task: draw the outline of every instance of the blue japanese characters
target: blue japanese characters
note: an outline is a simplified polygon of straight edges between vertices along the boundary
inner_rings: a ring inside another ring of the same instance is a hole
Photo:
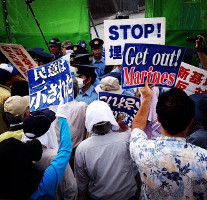
[[[156,18],[144,18],[132,19],[110,20],[104,20],[104,33],[105,53],[105,57],[106,65],[120,65],[122,64],[124,45],[127,43],[139,43],[156,44],[160,44],[164,45],[165,43],[165,27],[166,21],[164,17],[158,17]]]
[[[63,98],[64,102],[64,103],[69,102],[73,100],[73,91],[72,80],[69,67],[66,61],[65,60],[60,58],[60,59],[46,65],[41,66],[28,71],[28,73],[27,71],[29,83],[30,93],[30,111],[33,111],[42,109],[47,108],[53,105],[58,105]]]

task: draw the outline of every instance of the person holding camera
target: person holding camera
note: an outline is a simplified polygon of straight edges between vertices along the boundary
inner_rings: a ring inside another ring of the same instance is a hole
[[[203,68],[203,69],[207,70],[207,51],[206,47],[205,40],[204,36],[200,35],[198,35],[197,38],[195,45],[196,51],[197,49],[197,54],[200,60],[201,64]]]

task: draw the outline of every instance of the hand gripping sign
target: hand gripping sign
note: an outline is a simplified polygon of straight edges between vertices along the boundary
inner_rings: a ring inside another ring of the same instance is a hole
[[[133,19],[111,20],[105,20],[104,23],[104,33],[105,53],[105,57],[106,65],[118,65],[122,64],[122,62],[124,46],[126,43],[137,43],[160,44],[165,44],[165,18],[163,17],[161,18],[143,18]]]
[[[42,109],[47,108],[53,105],[58,105],[63,98],[64,102],[64,103],[69,102],[73,100],[73,90],[72,79],[70,73],[69,67],[67,63],[64,59],[61,58],[53,62],[36,68],[28,71],[28,75],[30,92],[30,111],[33,111]]]
[[[180,64],[184,55],[185,48],[181,47],[161,45],[149,44],[126,44],[124,50],[122,70],[122,88],[126,89],[127,88],[140,87],[144,86],[145,79],[151,84],[155,84],[159,87],[166,87],[171,88],[175,86],[175,84]]]

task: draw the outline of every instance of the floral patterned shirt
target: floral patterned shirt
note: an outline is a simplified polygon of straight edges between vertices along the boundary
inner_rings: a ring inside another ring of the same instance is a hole
[[[170,199],[207,199],[207,150],[201,148],[186,142],[186,138],[176,137],[170,137],[162,136],[158,137],[154,140],[148,140],[145,132],[137,128],[132,131],[130,141],[130,150],[131,156],[137,165],[139,170],[142,183],[141,195],[140,199],[149,199],[153,200]]]

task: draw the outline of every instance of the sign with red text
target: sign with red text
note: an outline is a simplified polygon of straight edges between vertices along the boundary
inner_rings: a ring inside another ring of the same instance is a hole
[[[207,93],[207,71],[193,66],[186,63],[182,62],[179,70],[177,80],[175,86],[175,87],[179,88],[184,91],[189,95],[191,95],[197,93]]]
[[[122,88],[124,89],[136,87],[140,87],[144,86],[145,79],[150,84],[154,84],[159,87],[174,88],[179,68],[185,52],[185,48],[181,47],[173,46],[160,45],[150,44],[126,44],[124,49],[122,71]]]
[[[105,59],[106,65],[118,65],[122,64],[124,45],[127,43],[139,43],[156,44],[160,44],[164,45],[165,43],[166,22],[165,17],[161,17],[157,18],[140,18],[134,19],[108,20],[104,20],[104,33],[105,55]]]
[[[0,47],[0,49],[2,52],[7,58],[18,70],[23,76],[26,80],[28,80],[27,75],[27,70],[32,69],[38,66],[36,63],[29,54],[24,48],[22,45],[12,44],[2,44],[1,42]]]

